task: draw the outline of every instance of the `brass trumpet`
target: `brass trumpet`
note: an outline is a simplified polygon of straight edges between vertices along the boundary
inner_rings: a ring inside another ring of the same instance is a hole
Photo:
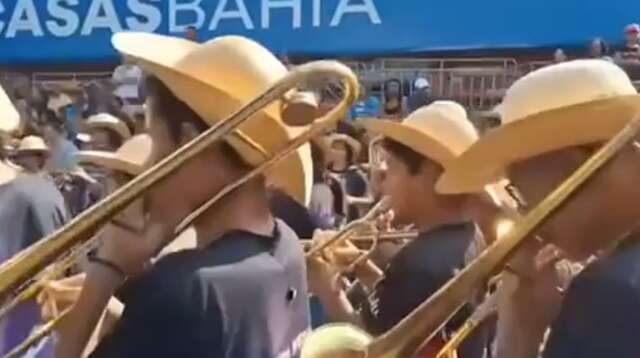
[[[0,298],[7,301],[11,296],[26,300],[36,294],[38,290],[30,289],[31,295],[19,294],[23,290],[29,288],[32,278],[40,275],[44,269],[67,254],[74,248],[90,240],[99,227],[105,224],[116,214],[141,196],[150,188],[170,175],[188,161],[216,142],[222,140],[261,109],[282,97],[298,85],[313,80],[340,80],[345,88],[342,100],[328,113],[319,119],[311,118],[305,124],[311,124],[284,148],[236,182],[227,186],[200,208],[190,215],[176,228],[176,232],[181,232],[211,205],[245,183],[266,171],[314,137],[322,134],[344,116],[356,99],[358,90],[358,81],[354,73],[346,66],[334,61],[318,61],[296,67],[285,77],[269,89],[232,115],[209,129],[92,207],[75,218],[52,234],[14,256],[0,266]],[[55,325],[49,325],[50,329]]]
[[[539,204],[525,215],[522,219],[517,220],[513,228],[501,239],[495,242],[457,275],[389,331],[379,337],[373,338],[358,328],[347,324],[334,325],[321,328],[307,338],[302,350],[301,358],[344,357],[366,357],[371,358],[414,357],[436,335],[461,306],[467,302],[474,292],[490,275],[500,269],[503,263],[519,248],[526,238],[580,188],[584,183],[609,161],[640,132],[640,117],[634,119]]]

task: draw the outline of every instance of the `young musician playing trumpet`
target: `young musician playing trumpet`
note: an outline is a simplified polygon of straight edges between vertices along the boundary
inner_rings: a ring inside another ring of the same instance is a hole
[[[401,123],[382,120],[362,120],[363,126],[370,132],[384,136],[381,144],[386,154],[387,169],[382,184],[382,193],[390,197],[390,204],[398,224],[413,224],[420,233],[419,237],[402,249],[391,261],[384,273],[385,277],[376,288],[375,306],[358,314],[341,299],[343,293],[326,279],[332,277],[330,266],[313,258],[309,262],[310,269],[317,270],[318,278],[313,280],[312,286],[327,308],[337,317],[341,317],[360,324],[373,334],[381,334],[397,323],[451,278],[467,261],[478,253],[481,240],[478,226],[488,242],[493,240],[496,215],[499,211],[484,195],[438,195],[433,187],[445,167],[479,138],[476,131],[467,117],[465,110],[455,102],[439,101],[414,112]],[[485,343],[481,333],[462,346],[461,357],[482,357]],[[455,330],[469,313],[470,307],[466,307],[461,314],[447,327],[447,331]],[[430,354],[437,352],[439,345],[430,346]],[[480,216],[490,219],[474,223]]]
[[[582,261],[595,253],[602,257],[582,271],[574,280],[562,299],[555,288],[555,277],[546,270],[527,273],[517,272],[518,286],[499,307],[499,358],[536,357],[547,328],[551,325],[551,331],[543,354],[544,358],[639,357],[640,345],[637,326],[640,321],[640,235],[638,228],[640,189],[640,154],[637,142],[621,149],[615,158],[593,177],[534,233],[545,243],[556,244],[571,260]],[[519,79],[507,92],[501,107],[502,125],[481,139],[448,168],[438,185],[439,191],[447,193],[463,193],[477,191],[497,177],[506,174],[517,191],[520,203],[525,210],[536,205],[584,162],[605,142],[614,136],[630,121],[640,116],[640,97],[625,72],[614,64],[598,60],[578,60],[544,68]]]
[[[197,234],[197,248],[169,255],[150,265],[150,260],[158,249],[159,242],[171,237],[182,220],[230,183],[234,182],[288,143],[292,136],[279,117],[279,106],[273,105],[259,112],[225,141],[216,143],[193,159],[147,193],[149,212],[112,221],[98,250],[90,259],[91,263],[80,296],[60,330],[61,339],[56,352],[58,357],[78,357],[110,297],[126,278],[129,282],[122,296],[125,309],[113,332],[100,343],[91,357],[295,357],[309,324],[305,263],[299,241],[291,229],[271,215],[264,177],[251,180],[204,212],[193,224]],[[115,34],[113,41],[115,48],[142,67],[150,76],[147,82],[147,112],[153,146],[152,162],[157,162],[179,147],[182,123],[187,122],[202,132],[226,118],[286,75],[287,70],[271,53],[253,41],[239,37],[220,37],[202,45],[181,39],[143,33]],[[305,202],[311,178],[305,168],[310,167],[308,151],[298,150],[283,161],[270,174],[270,181],[296,199]]]

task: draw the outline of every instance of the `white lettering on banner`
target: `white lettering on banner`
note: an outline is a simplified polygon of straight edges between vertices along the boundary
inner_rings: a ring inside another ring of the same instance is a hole
[[[321,24],[321,1],[323,0],[313,0],[313,5],[312,3],[313,9],[313,17],[312,21],[313,27],[319,27]]]
[[[15,37],[18,31],[26,31],[31,32],[34,36],[39,37],[44,35],[38,16],[38,14],[32,0],[18,0],[12,16],[11,17],[7,30],[6,37],[11,38]]]
[[[203,10],[200,6],[201,0],[193,0],[189,2],[181,2],[178,0],[169,0],[169,14],[170,22],[169,31],[172,33],[181,33],[186,31],[189,26],[194,26],[198,28],[202,27],[205,21],[205,14]],[[191,23],[185,24],[177,24],[177,13],[184,11],[190,11],[196,14],[196,21]]]
[[[262,5],[261,14],[262,28],[267,30],[270,26],[270,10],[273,9],[291,8],[293,14],[292,19],[292,27],[295,29],[300,28],[302,23],[301,14],[301,4],[300,0],[263,0]]]
[[[209,30],[215,30],[218,28],[219,24],[222,19],[238,19],[242,20],[245,29],[254,29],[254,26],[249,14],[245,5],[244,0],[234,0],[237,10],[225,10],[228,0],[220,0],[212,18],[210,23]]]
[[[354,14],[357,13],[363,13],[367,14],[372,24],[380,24],[381,20],[376,7],[372,0],[363,0],[363,3],[354,5],[350,4],[350,0],[341,0],[338,6],[330,23],[330,26],[333,27],[339,26],[343,16],[348,13]]]
[[[51,34],[57,37],[66,37],[70,36],[77,31],[80,22],[78,14],[71,9],[62,6],[63,4],[69,6],[74,6],[78,5],[78,0],[49,0],[47,4],[47,9],[49,13],[55,20],[46,20],[46,27]]]
[[[162,20],[162,13],[158,7],[144,3],[139,0],[127,0],[127,4],[132,13],[137,16],[131,16],[126,18],[126,24],[129,30],[148,32],[154,32],[160,27]],[[158,2],[161,0],[150,0],[150,2]],[[145,19],[143,21],[139,18]]]
[[[293,30],[306,26],[310,28],[331,27],[341,26],[345,17],[350,18],[366,19],[374,26],[382,23],[375,0],[341,0],[334,2],[317,0],[132,0],[0,0],[0,36],[8,38],[23,37],[41,37],[46,35],[56,37],[90,36],[97,30],[116,32],[126,30],[154,32],[166,26],[171,34],[181,34],[190,26],[214,31],[237,25],[243,26],[245,30],[269,30],[275,26],[279,28],[288,27]],[[253,6],[250,13],[246,4]],[[291,26],[287,19],[291,13]],[[279,21],[271,21],[275,15]]]
[[[112,0],[93,0],[90,6],[81,31],[81,35],[90,35],[96,28],[107,28],[113,33],[122,31],[122,27],[118,18],[118,16],[113,4]]]
[[[0,1],[0,14],[3,14],[5,12],[5,8],[1,0]],[[4,21],[0,21],[0,32],[4,31],[5,23]]]

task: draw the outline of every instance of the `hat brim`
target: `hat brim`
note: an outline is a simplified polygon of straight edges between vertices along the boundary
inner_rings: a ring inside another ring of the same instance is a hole
[[[423,156],[444,166],[455,158],[455,155],[448,149],[437,141],[420,130],[404,124],[387,120],[377,119],[363,119],[356,122],[368,131],[391,139],[410,148]]]
[[[118,171],[135,176],[141,174],[145,168],[130,161],[125,160],[117,156],[115,153],[102,151],[80,151],[75,156],[79,164],[91,164],[96,166],[114,171]]]
[[[443,194],[481,192],[485,186],[501,179],[510,164],[565,148],[607,141],[624,128],[627,123],[640,113],[640,95],[626,95],[569,106],[536,114],[501,126],[490,131],[482,137],[457,159],[448,166],[436,185],[436,190]]]
[[[205,120],[220,117],[215,108],[241,108],[246,101],[209,84],[202,80],[180,70],[179,65],[184,56],[196,49],[199,44],[181,39],[147,33],[118,33],[113,36],[112,44],[121,53],[137,62],[145,71],[157,77],[171,90],[174,95],[187,104]],[[284,148],[291,138],[290,130],[278,118],[279,105],[273,104],[242,125],[238,131],[227,140],[249,164],[256,166],[268,159],[264,150],[260,150],[260,142],[256,137],[269,142],[263,148],[270,147],[274,154],[280,148]],[[266,175],[273,184],[304,205],[308,204],[312,183],[312,168],[309,145],[305,145],[281,161]],[[264,131],[264,122],[259,130],[259,123],[255,122],[269,120],[268,135]]]

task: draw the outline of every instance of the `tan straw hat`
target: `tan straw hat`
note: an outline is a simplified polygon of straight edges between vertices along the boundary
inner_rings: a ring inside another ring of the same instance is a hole
[[[22,138],[16,151],[18,155],[32,153],[49,153],[49,148],[41,137],[37,136],[27,136]]]
[[[12,103],[11,101],[2,87],[0,87],[0,132],[10,133],[14,131],[19,127],[20,121],[20,117],[19,113]]]
[[[480,191],[486,185],[501,177],[509,164],[564,148],[606,141],[622,129],[628,121],[640,114],[640,98],[625,72],[616,65],[604,60],[577,60],[550,66],[533,72],[515,82],[507,91],[500,109],[502,124],[485,135],[446,170],[435,188],[442,193],[456,193]]]
[[[87,129],[107,129],[111,130],[115,132],[124,140],[129,139],[132,135],[132,134],[128,126],[121,120],[107,113],[101,113],[92,116],[88,118],[85,124]]]
[[[153,146],[152,141],[150,136],[146,134],[141,134],[133,137],[126,141],[116,152],[98,151],[79,151],[76,155],[79,164],[90,164],[116,171],[120,171],[134,176],[138,175],[149,167]]]
[[[254,41],[238,36],[222,36],[203,44],[195,43],[181,38],[145,33],[119,33],[114,35],[112,41],[115,48],[124,55],[140,65],[146,72],[159,78],[172,92],[175,96],[185,103],[210,125],[214,125],[231,115],[286,75],[288,70],[273,54]],[[292,130],[283,124],[281,117],[282,103],[276,102],[259,112],[226,139],[249,164],[258,165],[283,148],[292,137]],[[267,175],[272,183],[302,203],[307,203],[312,183],[312,169],[309,145],[305,145],[280,163]]]
[[[446,168],[456,158],[471,146],[478,138],[478,134],[472,123],[468,120],[466,111],[461,105],[452,101],[436,101],[429,105],[419,108],[401,122],[377,119],[364,119],[357,122],[370,132],[382,135],[406,146],[427,158],[436,162]]]

